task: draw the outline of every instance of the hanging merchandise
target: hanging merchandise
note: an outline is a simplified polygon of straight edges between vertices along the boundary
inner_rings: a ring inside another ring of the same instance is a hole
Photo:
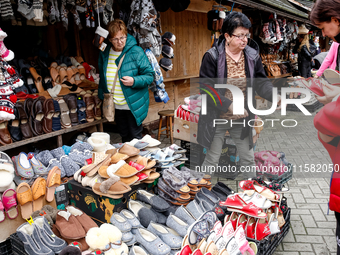
[[[166,32],[166,34],[165,32],[163,36],[162,34],[162,44],[168,45],[171,46],[175,45],[176,36],[172,33],[170,32]]]
[[[5,32],[0,28],[0,58],[6,61],[9,61],[13,60],[14,57],[14,53],[12,51],[7,49],[3,41],[7,36],[7,33]]]
[[[93,11],[92,2],[91,0],[87,0],[86,5],[85,18],[86,16],[86,26],[89,27],[93,27],[94,29],[95,25],[95,22],[94,15]]]
[[[151,0],[133,0],[131,4],[131,11],[130,16],[127,27],[130,34],[132,34],[136,39],[140,47],[141,47],[145,50],[149,48],[153,53],[157,57],[159,57],[161,53],[161,37],[156,27],[157,12]]]
[[[13,19],[14,17],[14,13],[12,8],[11,1],[9,0],[1,0],[0,3],[0,13],[3,21]]]
[[[96,30],[95,35],[95,37],[93,41],[94,46],[102,51],[104,51],[107,45],[104,41],[107,37],[109,33],[110,32],[106,30],[100,26],[100,17],[98,12],[98,19],[99,25]],[[97,0],[97,4],[98,6],[98,1],[100,0]],[[112,10],[112,5],[111,8]]]

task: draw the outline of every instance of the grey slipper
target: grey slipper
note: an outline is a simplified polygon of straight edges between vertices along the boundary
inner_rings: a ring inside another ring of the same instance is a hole
[[[56,159],[52,159],[49,164],[47,168],[49,172],[54,166],[57,166],[61,171],[61,177],[65,177],[66,176],[66,172],[64,168],[60,162],[61,161],[59,161]]]
[[[116,212],[114,213],[113,213],[110,219],[110,222],[115,226],[122,232],[130,232],[131,230],[131,226],[129,222],[120,214]],[[127,241],[129,241],[128,239]]]
[[[159,178],[159,179],[157,184],[159,189],[160,189],[169,196],[174,199],[176,199],[182,195],[178,193],[165,183],[162,178]]]
[[[40,237],[44,244],[49,248],[55,253],[57,254],[61,252],[67,245],[67,243],[62,239],[55,236],[51,229],[50,225],[48,223],[46,218],[44,217],[36,217],[38,218],[34,218],[34,226],[38,231]]]
[[[187,234],[187,230],[189,226],[189,225],[176,216],[172,214],[171,213],[167,219],[166,225],[176,231],[179,235],[183,237]]]
[[[192,216],[196,219],[200,218],[200,217],[204,212],[197,202],[195,201],[197,200],[192,200],[186,207],[186,209],[190,212]]]
[[[180,206],[171,204],[170,205],[169,209],[165,212],[162,213],[167,217],[172,213],[174,214],[178,208]]]
[[[132,241],[134,236],[133,235],[130,231],[128,232],[122,232],[122,242],[126,243]]]
[[[141,225],[139,221],[132,212],[126,209],[123,209],[120,213],[121,216],[124,217],[130,224],[132,229],[133,228],[137,228],[141,227]]]
[[[164,214],[163,214],[154,210],[153,209],[152,207],[151,209],[157,216],[157,223],[164,224],[165,226],[167,218]]]
[[[17,174],[24,178],[33,178],[35,174],[33,169],[28,159],[28,157],[26,153],[22,152],[18,154],[20,155],[15,156],[12,158],[16,169]]]
[[[55,253],[43,243],[38,232],[38,229],[32,225],[28,224],[30,223],[24,223],[18,227],[16,232],[19,239],[23,242],[24,246],[24,250],[30,255],[54,255]]]
[[[133,200],[130,199],[128,203],[129,206],[128,207],[134,214],[139,220],[143,227],[144,226],[146,228],[152,220],[158,220],[157,215],[151,210],[144,206],[141,202]]]
[[[163,179],[171,188],[175,190],[179,190],[185,186],[187,185],[187,183],[179,172],[178,170],[176,171],[171,171],[173,170],[172,168],[168,168],[164,170],[162,175]]]
[[[48,166],[50,161],[55,158],[53,156],[48,150],[43,150],[45,151],[42,151],[36,155],[36,158],[46,167]]]
[[[187,209],[186,209],[183,205],[179,207],[176,211],[174,215],[178,217],[184,221],[189,225],[193,224],[195,221],[195,220]]]
[[[151,221],[147,229],[151,232],[160,237],[160,239],[172,249],[179,249],[181,248],[182,238],[178,236],[174,235],[167,230],[164,226]]]
[[[63,147],[59,147],[50,151],[51,153],[54,157],[55,158],[59,160],[60,160],[61,157],[66,155],[65,154],[65,153],[63,149],[61,148]]]
[[[135,236],[138,243],[140,243],[150,254],[155,255],[167,255],[169,254],[171,250],[169,246],[164,243],[159,237],[148,230],[146,229],[138,228]]]
[[[75,151],[73,150],[79,150],[77,151],[84,152],[86,150],[91,151],[93,150],[93,146],[90,144],[86,142],[76,142],[71,148],[71,152]]]
[[[120,149],[122,146],[123,148],[124,143],[115,143],[117,144],[112,144],[115,148]]]
[[[128,242],[126,242],[126,245],[129,246],[134,246],[132,245],[136,244],[137,241],[136,240],[135,236],[133,235],[131,240]]]
[[[135,244],[129,251],[129,255],[148,255],[148,252],[146,250],[139,246],[135,246]]]
[[[138,141],[135,145],[134,143],[134,147],[141,150],[142,149],[146,148],[149,144],[149,143],[141,141]]]
[[[140,150],[140,151],[139,155],[143,157],[147,157],[150,153],[151,155],[151,152],[146,150]]]
[[[151,205],[152,208],[156,211],[161,212],[165,211],[169,208],[169,204],[163,199],[156,195],[148,192],[144,190],[137,190],[137,200],[139,200]]]

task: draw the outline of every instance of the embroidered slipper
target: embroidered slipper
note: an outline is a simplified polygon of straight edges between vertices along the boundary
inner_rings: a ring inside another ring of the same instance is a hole
[[[3,206],[7,215],[8,218],[11,219],[15,219],[18,215],[19,213],[17,207],[17,195],[15,190],[13,189],[9,189],[3,192],[2,198]],[[0,206],[1,208],[1,204]],[[5,218],[5,215],[4,216]]]
[[[49,172],[46,183],[47,190],[46,193],[46,201],[51,202],[53,201],[54,197],[55,190],[61,183],[61,170],[56,166],[49,171]]]
[[[46,188],[46,181],[44,178],[40,177],[38,177],[33,184],[31,190],[32,188],[33,198],[33,211],[35,211],[40,210],[43,206],[44,205],[43,203],[45,198]]]
[[[203,238],[207,238],[209,236],[210,232],[208,226],[208,224],[206,220],[198,220],[200,221],[196,221],[188,230],[188,240],[189,244],[194,245],[199,243]]]
[[[110,197],[114,199],[118,199],[124,196],[122,195],[130,191],[131,189],[129,186],[122,182],[118,176],[114,176],[107,180],[102,183],[96,183],[92,188],[93,192],[99,195]]]
[[[30,217],[33,212],[33,198],[32,191],[30,187],[27,183],[23,182],[17,187],[17,199],[20,205],[21,209],[21,215],[23,219],[26,219]]]
[[[340,76],[339,72],[335,71],[337,70],[330,69],[326,69],[323,74],[326,79],[330,84],[339,83],[340,81]]]
[[[275,202],[279,202],[280,200],[280,195],[276,194],[275,192],[268,188],[260,185],[257,181],[253,180],[244,180],[239,183],[239,187],[244,190],[254,190],[266,198],[270,200]]]

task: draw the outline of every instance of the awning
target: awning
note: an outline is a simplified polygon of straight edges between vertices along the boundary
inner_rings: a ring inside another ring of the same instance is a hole
[[[311,24],[311,23],[308,18],[308,14],[305,12],[299,10],[292,4],[287,0],[234,0],[234,2],[239,4],[253,8],[262,10],[268,12],[276,13],[277,15],[292,19],[301,22],[309,24]]]

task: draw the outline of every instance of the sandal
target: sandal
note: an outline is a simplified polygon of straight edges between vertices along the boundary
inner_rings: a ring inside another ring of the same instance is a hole
[[[175,154],[182,154],[186,152],[187,150],[182,148],[179,146],[175,144],[173,144],[170,146],[168,147],[175,151]]]
[[[171,168],[167,168],[169,169],[165,169],[162,174],[164,182],[166,182],[172,189],[181,194],[186,194],[190,192],[190,188],[187,185],[187,181],[186,183],[182,176],[183,175],[178,174],[179,171],[171,171]]]
[[[127,159],[126,160],[127,163],[133,162],[141,165],[145,167],[145,170],[151,169],[156,165],[156,161],[154,160],[149,159],[138,155],[131,157]]]
[[[17,199],[20,205],[21,209],[21,215],[23,219],[26,219],[30,217],[33,212],[33,196],[32,191],[30,187],[27,183],[24,182],[18,185],[16,192],[17,194]]]
[[[33,211],[35,211],[40,210],[43,206],[44,205],[43,203],[45,198],[46,188],[46,181],[44,178],[40,177],[38,177],[33,184],[31,190],[32,188],[33,198]]]
[[[220,202],[219,204],[223,206],[226,206],[229,211],[236,212],[243,214],[245,214],[251,217],[258,218],[266,218],[267,214],[263,212],[263,210],[255,205],[251,202],[248,204],[237,194],[229,196],[225,202]]]
[[[19,213],[17,207],[17,196],[16,191],[12,189],[5,190],[2,196],[2,203],[0,203],[0,209],[2,204],[3,206],[3,207],[1,211],[2,211],[2,213],[4,208],[6,213],[9,219],[15,219],[18,215]],[[4,217],[5,219],[5,214]]]
[[[64,99],[60,98],[55,100],[59,101],[58,102],[60,109],[60,115],[62,128],[72,128],[71,121],[69,114],[69,109]]]
[[[152,156],[150,157],[158,161],[159,162],[166,162],[173,161],[174,159],[174,158],[169,156],[166,154],[160,149],[159,150],[154,153],[153,153],[149,156]]]

